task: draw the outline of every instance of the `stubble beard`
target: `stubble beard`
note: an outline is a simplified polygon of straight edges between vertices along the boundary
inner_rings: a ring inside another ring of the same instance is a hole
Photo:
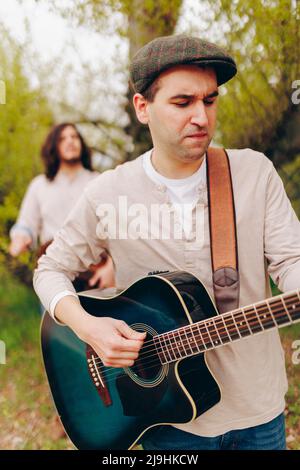
[[[196,162],[197,160],[201,160],[202,158],[206,153],[212,139],[208,138],[207,142],[203,142],[203,145],[199,146],[198,149],[194,148],[187,148],[186,146],[182,145],[178,145],[176,148],[176,152],[180,161],[187,163],[192,162]]]
[[[69,166],[71,167],[79,164],[80,162],[81,164],[81,158],[79,155],[78,157],[74,157],[70,159],[63,159],[62,157],[61,161],[65,166]]]

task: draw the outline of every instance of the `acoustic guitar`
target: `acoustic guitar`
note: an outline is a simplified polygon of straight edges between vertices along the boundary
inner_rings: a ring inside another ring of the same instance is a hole
[[[91,290],[78,294],[84,310],[97,317],[105,316],[123,320],[135,330],[148,333],[133,367],[123,368],[105,367],[93,349],[82,341],[66,326],[60,326],[45,312],[42,322],[41,336],[43,359],[54,402],[66,432],[76,447],[80,449],[131,449],[153,426],[190,422],[220,401],[221,395],[217,380],[210,371],[205,360],[205,352],[257,334],[262,334],[269,329],[282,327],[300,320],[300,290],[287,293],[220,315],[203,283],[190,273],[177,271],[150,275],[138,280],[126,290],[118,292]]]

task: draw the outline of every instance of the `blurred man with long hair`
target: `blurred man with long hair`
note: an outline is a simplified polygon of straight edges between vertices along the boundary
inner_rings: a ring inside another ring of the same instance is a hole
[[[45,169],[44,174],[39,175],[33,179],[28,188],[22,203],[18,219],[10,232],[11,242],[9,251],[12,256],[17,256],[26,250],[39,248],[39,256],[45,252],[48,245],[52,242],[54,235],[62,226],[64,221],[80,196],[84,187],[100,173],[92,170],[91,152],[77,128],[71,123],[67,122],[54,126],[46,138],[41,150],[41,155]],[[76,291],[97,285],[101,287],[109,287],[114,285],[114,276],[111,258],[102,255],[102,262],[98,265],[92,265],[86,274],[75,280]]]

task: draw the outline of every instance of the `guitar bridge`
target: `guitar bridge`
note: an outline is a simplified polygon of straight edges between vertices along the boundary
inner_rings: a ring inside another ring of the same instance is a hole
[[[99,364],[99,358],[95,351],[88,345],[86,345],[86,354],[89,374],[98,393],[103,403],[106,407],[112,405],[112,400],[108,389],[105,382],[104,376],[100,369]]]

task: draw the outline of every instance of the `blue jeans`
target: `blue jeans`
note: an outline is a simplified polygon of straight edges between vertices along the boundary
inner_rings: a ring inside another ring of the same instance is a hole
[[[204,437],[181,431],[171,426],[160,426],[149,431],[149,437],[147,437],[147,432],[142,443],[144,450],[286,450],[285,423],[285,418],[283,413],[269,422],[261,425],[239,430],[233,430],[216,437]]]

